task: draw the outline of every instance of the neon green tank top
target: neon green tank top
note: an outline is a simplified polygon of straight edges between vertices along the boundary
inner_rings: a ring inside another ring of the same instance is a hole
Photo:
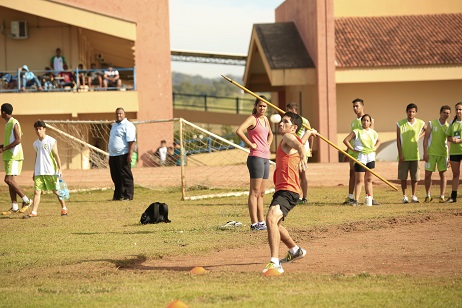
[[[448,149],[446,141],[446,132],[449,126],[448,122],[442,125],[441,124],[438,119],[429,122],[431,126],[427,128],[432,130],[430,136],[428,143],[428,155],[441,156],[447,157]]]
[[[19,123],[15,118],[11,117],[9,121],[7,123],[5,128],[4,143],[4,147],[8,146],[10,144],[15,140],[14,133],[14,126],[17,124],[20,136],[22,136],[22,132],[21,127]],[[3,152],[3,160],[5,161],[18,160],[24,160],[22,145],[20,144],[19,144],[14,147]]]
[[[415,118],[415,122],[411,125],[406,118],[396,123],[400,129],[401,147],[403,156],[405,161],[411,161],[420,160],[419,150],[418,147],[418,143],[419,137],[425,124],[424,120],[416,119]]]

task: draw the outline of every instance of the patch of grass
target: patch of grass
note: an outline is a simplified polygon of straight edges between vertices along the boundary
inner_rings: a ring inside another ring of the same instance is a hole
[[[212,272],[198,276],[189,274],[190,268],[136,270],[137,266],[148,260],[156,260],[171,256],[187,255],[193,258],[212,251],[259,246],[268,250],[266,233],[251,233],[248,229],[247,196],[181,202],[181,192],[170,190],[153,190],[137,187],[134,201],[128,202],[111,202],[112,191],[99,191],[76,193],[71,196],[68,217],[60,217],[59,205],[53,195],[44,195],[39,210],[39,217],[25,220],[18,215],[0,218],[2,241],[0,248],[0,306],[10,307],[31,306],[69,306],[86,307],[103,306],[164,307],[173,300],[180,299],[192,307],[249,307],[312,306],[321,307],[344,306],[409,306],[413,305],[442,307],[459,306],[462,298],[462,277],[415,277],[404,275],[374,275],[367,273],[352,275],[320,275],[292,272],[279,277],[262,277],[260,273],[236,272]],[[354,207],[340,206],[345,193],[345,187],[314,188],[310,189],[309,206],[297,206],[284,224],[295,234],[337,228],[347,231],[355,229],[379,228],[383,223],[415,223],[437,215],[462,212],[455,204],[429,204],[401,205],[399,194],[382,187],[376,188],[375,197],[384,205],[375,207]],[[169,205],[171,224],[139,225],[140,216],[147,206],[154,201],[165,202]],[[246,227],[223,231],[218,228],[229,220],[242,221]],[[6,187],[1,187],[4,199],[0,204],[3,211],[9,207]],[[266,206],[272,199],[269,195],[264,198]]]

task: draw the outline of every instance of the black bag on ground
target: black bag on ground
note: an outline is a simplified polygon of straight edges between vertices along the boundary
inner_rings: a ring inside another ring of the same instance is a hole
[[[141,216],[140,220],[141,224],[149,224],[147,223],[156,224],[162,222],[168,223],[172,222],[168,219],[168,205],[164,203],[156,202],[155,202],[150,205],[149,206]]]

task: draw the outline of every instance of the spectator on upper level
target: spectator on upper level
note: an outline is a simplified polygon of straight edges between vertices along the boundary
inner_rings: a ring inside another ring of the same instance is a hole
[[[62,49],[58,48],[56,50],[56,55],[51,58],[50,64],[51,68],[55,71],[55,75],[64,70],[65,70],[64,66],[67,66],[67,64],[64,56],[61,55],[61,50]]]
[[[91,63],[91,70],[88,74],[87,76],[88,80],[88,86],[96,85],[100,87],[101,88],[103,87],[102,76],[102,72],[98,70],[97,71],[97,67],[95,63]]]
[[[46,91],[51,90],[55,88],[55,77],[51,68],[49,67],[45,67],[45,71],[41,78],[44,90]]]
[[[20,75],[22,75],[21,91],[25,91],[25,88],[31,86],[36,85],[38,90],[41,91],[43,90],[41,83],[37,77],[33,72],[30,72],[27,65],[23,65],[20,69],[21,70]]]
[[[113,69],[113,68],[111,65],[107,67],[109,68],[104,72],[104,81],[103,79],[104,88],[113,87],[121,88],[121,82],[118,71]]]
[[[84,70],[83,64],[79,64],[78,67],[78,78],[77,78],[79,86],[81,87],[85,87],[86,83],[87,75],[86,77],[86,72]]]
[[[75,85],[75,77],[73,73],[74,72],[68,71],[67,65],[65,64],[63,68],[64,68],[64,71],[61,71],[58,75],[59,80],[59,84],[62,88],[71,87],[73,88]]]

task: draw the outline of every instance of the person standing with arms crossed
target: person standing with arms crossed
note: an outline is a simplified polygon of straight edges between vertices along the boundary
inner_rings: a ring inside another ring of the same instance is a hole
[[[370,128],[371,124],[371,117],[368,113],[361,117],[362,128],[353,130],[343,141],[349,150],[358,153],[358,161],[370,169],[375,169],[375,164],[376,151],[381,143],[378,137],[378,133],[374,130]],[[366,201],[370,198],[370,203],[365,202],[365,205],[381,205],[373,197],[373,193],[372,176],[371,172],[358,163],[354,163],[355,175],[355,186],[354,190],[355,194],[355,201],[351,205],[356,206],[360,204],[358,202],[362,187],[365,182],[366,197]]]
[[[412,192],[411,199],[411,203],[419,203],[416,193],[417,186],[420,179],[420,171],[419,162],[420,158],[418,144],[418,140],[425,134],[427,127],[426,123],[422,120],[416,118],[417,111],[418,109],[416,104],[410,103],[406,108],[407,118],[397,122],[397,143],[399,163],[398,164],[398,178],[400,181],[403,195],[402,204],[410,203],[406,194],[408,172],[410,173],[411,181],[411,188]]]
[[[37,215],[38,208],[40,201],[42,191],[52,191],[58,198],[61,208],[61,216],[67,216],[68,212],[65,201],[60,199],[58,194],[57,185],[62,172],[61,167],[61,161],[58,153],[57,140],[46,134],[46,123],[40,120],[34,123],[34,128],[38,137],[33,146],[36,152],[35,165],[33,177],[34,185],[34,196],[33,209],[29,214],[24,216],[25,219],[39,216]]]
[[[431,176],[437,166],[440,177],[440,194],[439,203],[445,203],[446,179],[446,172],[448,168],[448,150],[446,133],[449,125],[447,121],[451,112],[451,107],[445,105],[440,108],[440,118],[428,122],[427,126],[428,128],[425,133],[423,144],[424,151],[425,171],[425,183],[426,197],[424,201],[426,203],[430,203],[433,199],[431,196],[431,187],[432,183]]]
[[[133,200],[134,194],[134,181],[131,169],[132,156],[134,151],[136,138],[136,129],[134,125],[126,119],[126,117],[124,109],[119,107],[115,111],[116,120],[111,128],[109,142],[109,166],[112,180],[115,186],[113,197],[113,201],[123,200],[126,201]]]
[[[305,204],[308,202],[307,200],[308,182],[306,169],[300,172],[300,180],[302,192],[298,204]],[[310,156],[311,158],[311,147],[313,143],[314,136],[312,134],[306,141],[304,145],[305,148],[307,163]],[[292,112],[298,114],[298,107],[296,103],[291,102],[286,105],[286,112]],[[301,139],[305,134],[307,129],[303,126],[298,130],[297,135]],[[301,117],[304,125],[311,127],[310,123],[305,117]]]
[[[3,212],[2,215],[9,215],[17,212],[24,213],[29,208],[32,203],[30,199],[24,194],[20,186],[15,182],[15,176],[19,176],[22,170],[22,166],[24,158],[21,142],[22,131],[19,123],[16,119],[12,117],[13,107],[10,103],[4,103],[1,107],[1,116],[7,123],[5,128],[4,141],[3,145],[0,146],[0,153],[2,153],[3,160],[5,164],[5,176],[4,180],[9,188],[9,192],[12,204],[10,210]],[[21,209],[20,210],[17,201],[17,195],[19,195],[23,200]]]
[[[351,126],[351,131],[362,128],[361,117],[365,114],[364,107],[364,102],[361,98],[357,98],[352,101],[353,110],[356,115],[356,119],[352,121]],[[348,195],[342,205],[354,205],[355,201],[354,197],[355,179],[355,170],[354,166],[356,161],[349,159],[349,184]],[[347,149],[347,153],[357,160],[359,152],[357,152]],[[374,129],[374,119],[371,119],[371,124],[370,128]],[[353,148],[355,146],[352,144]]]
[[[250,153],[247,159],[247,165],[250,175],[250,190],[248,200],[248,205],[251,222],[251,230],[266,230],[267,228],[264,218],[264,210],[263,208],[264,196],[269,175],[269,170],[270,146],[273,140],[273,136],[268,119],[265,115],[267,108],[267,104],[263,101],[256,99],[252,113],[238,128],[235,132],[238,136],[246,145],[250,147]],[[262,96],[260,97],[266,100],[266,97]],[[247,137],[244,132],[247,131]]]
[[[273,179],[275,186],[275,192],[268,211],[266,219],[268,230],[268,238],[271,256],[270,261],[263,270],[264,273],[271,269],[276,269],[281,275],[284,271],[281,263],[289,263],[302,258],[306,255],[306,251],[298,246],[294,241],[287,230],[282,224],[290,211],[297,205],[301,191],[300,182],[300,171],[307,169],[307,163],[305,155],[304,142],[296,134],[302,126],[302,119],[298,114],[291,112],[287,112],[283,117],[279,125],[279,133],[283,135],[281,142],[279,144],[276,155],[276,168]],[[278,260],[280,242],[282,241],[289,249],[285,258]],[[316,130],[309,130],[305,134],[317,135]]]
[[[460,180],[460,162],[462,159],[462,102],[458,102],[455,106],[456,115],[450,125],[448,129],[446,134],[450,143],[449,158],[450,156],[450,165],[453,173],[451,197],[445,202],[450,203],[455,203],[457,200],[457,192]]]

